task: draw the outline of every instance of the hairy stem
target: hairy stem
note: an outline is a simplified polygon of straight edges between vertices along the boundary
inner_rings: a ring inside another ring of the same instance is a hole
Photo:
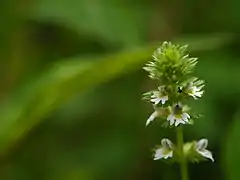
[[[181,158],[180,161],[181,176],[181,180],[189,180],[188,175],[188,169],[186,160],[184,155],[183,148],[184,143],[183,136],[183,129],[181,125],[178,127],[177,128],[177,142],[179,150],[180,158]]]

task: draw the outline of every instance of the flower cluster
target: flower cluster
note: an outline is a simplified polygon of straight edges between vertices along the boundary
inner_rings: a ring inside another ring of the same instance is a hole
[[[189,99],[197,100],[203,96],[204,90],[204,81],[192,76],[192,74],[197,63],[197,58],[192,58],[186,53],[187,49],[187,46],[174,45],[168,42],[164,42],[153,54],[153,60],[147,64],[143,69],[148,72],[150,78],[158,81],[159,85],[155,90],[148,92],[143,95],[144,99],[152,104],[154,111],[149,117],[146,122],[146,126],[147,126],[156,119],[160,119],[163,124],[169,127],[179,127],[188,124],[192,124],[194,115],[190,113],[190,109],[187,103]],[[160,147],[155,150],[154,160],[173,158],[177,161],[183,156],[187,160],[193,162],[208,159],[213,160],[212,153],[206,149],[208,142],[206,139],[185,143],[182,147],[178,147],[172,143],[169,139],[162,139]],[[182,148],[182,154],[178,152],[180,148]]]
[[[188,143],[187,142],[184,146],[184,155],[189,161],[193,162],[197,162],[201,160],[211,159],[210,160],[214,161],[214,160],[210,151],[206,149],[208,144],[208,140],[206,139],[202,139],[196,142],[197,141],[195,141]],[[172,158],[174,153],[176,150],[175,146],[169,139],[165,138],[161,140],[161,146],[155,150],[154,159],[155,160]]]

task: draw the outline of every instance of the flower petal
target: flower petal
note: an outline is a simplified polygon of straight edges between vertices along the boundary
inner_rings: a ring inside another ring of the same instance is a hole
[[[208,140],[206,139],[202,139],[198,141],[196,145],[196,149],[200,151],[206,148],[208,144]]]
[[[182,120],[186,122],[188,122],[188,120],[190,117],[190,115],[186,113],[183,113],[182,116]]]
[[[166,148],[167,149],[172,149],[173,147],[173,143],[168,139],[165,138],[161,140],[162,147]]]
[[[190,86],[188,90],[188,95],[194,97],[192,98],[197,99],[201,97],[204,91],[202,91],[203,86],[199,87],[195,86]]]
[[[181,121],[177,120],[175,122],[175,126],[178,126],[180,122]]]
[[[212,156],[212,153],[208,150],[204,149],[197,152],[204,157],[209,159],[213,161],[214,163],[214,160]]]
[[[160,98],[156,98],[155,104],[160,104],[158,103],[162,100]]]
[[[178,126],[180,124],[186,124],[186,122],[181,119],[176,119],[175,122],[175,126]]]
[[[183,113],[185,117],[186,116],[189,120],[190,117],[191,116],[187,113]]]
[[[171,121],[170,119],[170,125],[172,126],[174,123],[175,122],[173,118]]]
[[[157,160],[163,158],[164,154],[163,151],[164,153],[164,149],[162,148],[158,148],[160,149],[157,149],[154,156],[154,160]]]
[[[163,97],[162,100],[162,104],[166,104],[164,103],[168,100],[168,96],[167,95]]]
[[[158,149],[157,149],[154,156],[154,160],[158,160],[163,158],[166,159],[173,156],[173,151],[171,150],[166,149],[163,147]]]
[[[170,125],[172,126],[174,124],[175,120],[175,116],[173,114],[169,114],[171,115],[168,115],[167,120],[170,121]]]
[[[158,112],[156,111],[154,111],[147,120],[146,122],[146,126],[148,126],[150,123],[151,122],[158,116]]]
[[[160,98],[155,98],[151,99],[151,102],[154,102],[154,104],[158,104],[161,100]]]
[[[173,114],[169,114],[171,115],[168,115],[167,120],[170,121],[174,120],[175,116]]]

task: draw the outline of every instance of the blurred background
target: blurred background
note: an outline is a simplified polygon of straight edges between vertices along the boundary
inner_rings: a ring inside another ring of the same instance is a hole
[[[0,0],[0,16],[1,22],[0,35],[0,177],[4,180],[141,180],[180,180],[178,165],[152,160],[152,149],[164,137],[168,137],[175,142],[175,130],[161,128],[157,120],[146,128],[145,123],[152,110],[151,105],[141,100],[143,93],[156,87],[157,83],[148,78],[142,67],[151,57],[153,51],[166,39],[179,44],[189,44],[189,53],[200,58],[195,75],[206,80],[206,92],[203,98],[196,102],[190,102],[195,111],[204,115],[194,125],[185,127],[185,141],[191,141],[205,137],[209,139],[209,149],[213,152],[215,161],[189,165],[190,179],[221,180],[240,180],[240,174],[240,53],[239,49],[240,13],[240,1],[236,0],[180,0],[25,0]]]

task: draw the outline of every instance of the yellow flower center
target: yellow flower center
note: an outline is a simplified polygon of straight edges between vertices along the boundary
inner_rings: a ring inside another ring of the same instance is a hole
[[[175,114],[175,118],[178,119],[182,118],[182,114]]]

